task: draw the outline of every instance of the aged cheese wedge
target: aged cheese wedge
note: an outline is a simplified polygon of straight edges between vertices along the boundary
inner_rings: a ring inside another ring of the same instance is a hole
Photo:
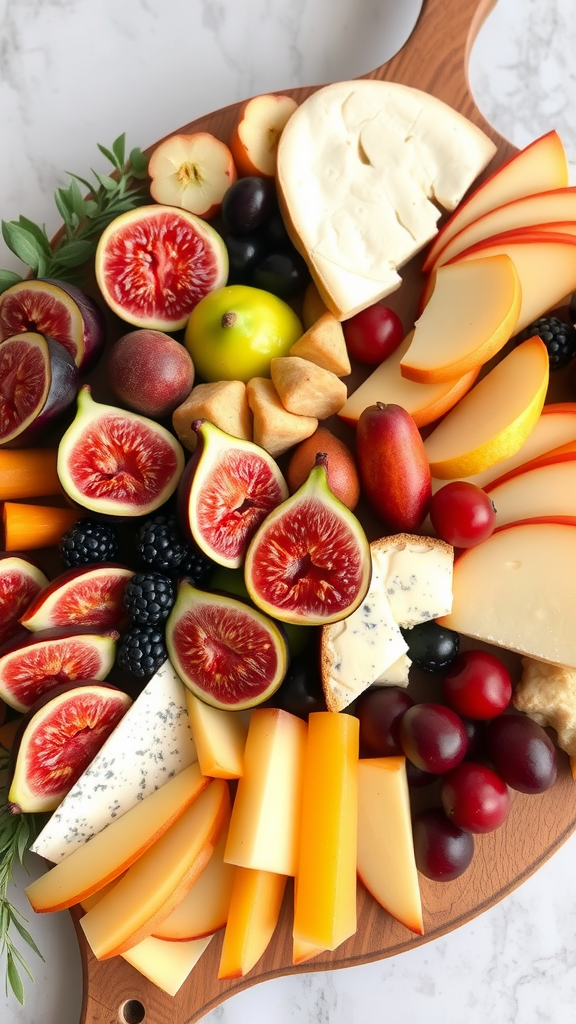
[[[348,398],[337,417],[355,427],[364,409],[379,401],[385,404],[396,404],[405,409],[412,417],[419,428],[433,422],[448,411],[470,390],[478,375],[479,369],[470,371],[462,376],[450,381],[432,384],[417,383],[402,376],[400,369],[401,361],[411,345],[413,332],[410,332],[396,351],[384,360]]]
[[[252,969],[264,953],[272,937],[279,918],[287,877],[274,873],[236,867],[227,924],[224,935],[218,979],[243,977]]]
[[[574,627],[574,609],[576,605],[576,522],[569,523],[541,520],[503,527],[482,543],[465,551],[455,562],[453,587],[454,595],[452,612],[439,620],[441,624],[464,634],[541,660],[576,668],[576,631]]]
[[[92,951],[98,959],[106,959],[124,952],[152,934],[181,901],[205,868],[219,840],[229,813],[230,802],[227,781],[216,779],[211,780],[203,792],[181,816],[127,872],[112,890],[81,919],[80,923]]]
[[[394,917],[416,934],[423,935],[422,908],[413,844],[410,804],[404,756],[359,760],[358,825],[358,875],[372,896]]]
[[[345,319],[398,288],[401,282],[397,271],[436,234],[440,205],[451,211],[495,153],[495,146],[480,130],[439,99],[401,84],[369,80],[336,83],[316,91],[297,108],[285,127],[278,147],[277,178],[281,208],[291,237],[308,262],[322,299],[338,319]]]
[[[429,301],[415,326],[412,343],[400,361],[401,374],[409,380],[424,384],[450,382],[473,370],[477,370],[505,345],[512,333],[518,318],[522,299],[521,287],[514,264],[506,253],[458,264],[450,264],[436,270],[434,290]]]
[[[244,756],[244,772],[238,784],[224,857],[226,862],[247,868],[286,875],[296,874],[300,826],[307,732],[307,723],[288,712],[274,708],[259,708],[252,712]]]
[[[202,775],[196,762],[137,804],[103,831],[94,836],[90,842],[79,847],[66,860],[60,862],[25,889],[34,911],[41,912],[61,910],[76,904],[117,878],[152,846],[196,799],[208,785],[209,780]]]
[[[171,996],[175,996],[185,981],[212,939],[210,935],[200,939],[175,943],[151,937],[147,938],[123,954],[124,960],[155,985]]]
[[[151,679],[94,759],[51,817],[31,847],[33,851],[53,862],[59,862],[164,784],[175,775],[195,762],[197,758],[187,713],[184,686],[168,660]]]
[[[356,931],[356,887],[359,720],[351,715],[328,712],[314,712],[309,718],[299,860],[295,893],[294,938],[320,948],[333,950]]]
[[[372,556],[384,579],[386,595],[395,620],[402,628],[409,628],[447,613],[452,607],[452,578],[454,555],[452,546],[437,538],[407,534],[398,534],[379,538],[371,543]]]
[[[576,517],[576,452],[549,457],[549,462],[543,460],[539,465],[524,471],[520,468],[502,479],[485,488],[496,509],[496,527],[522,520],[545,517],[570,516]]]
[[[186,700],[192,733],[195,743],[201,770],[204,775],[223,778],[238,778],[243,774],[244,750],[248,728],[249,715],[244,712],[233,712],[213,707],[200,700],[190,690],[186,689]]]

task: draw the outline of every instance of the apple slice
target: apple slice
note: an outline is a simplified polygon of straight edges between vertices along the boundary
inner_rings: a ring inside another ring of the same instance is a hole
[[[572,611],[576,604],[576,519],[563,522],[552,518],[509,525],[497,530],[488,540],[463,552],[454,565],[452,613],[437,620],[439,624],[474,638],[545,661],[576,668],[576,636]]]
[[[351,394],[338,414],[339,418],[355,428],[363,410],[379,401],[385,404],[396,404],[405,409],[412,417],[419,428],[433,422],[448,411],[470,390],[478,375],[479,369],[472,370],[462,376],[450,381],[434,384],[424,384],[416,383],[402,376],[399,364],[411,345],[413,332],[410,332],[398,348],[372,372],[360,386]]]
[[[520,467],[487,487],[486,491],[489,495],[496,509],[496,523],[497,527],[524,520],[543,517],[576,516],[576,452],[572,452],[544,458],[530,468]]]
[[[151,179],[150,193],[158,203],[183,209],[205,219],[212,217],[219,212],[224,195],[237,176],[232,154],[226,145],[207,132],[201,132],[189,135],[173,135],[158,144],[149,161],[148,172]]]
[[[468,199],[461,203],[440,231],[431,246],[423,266],[425,272],[432,270],[440,253],[452,238],[467,225],[492,210],[519,198],[533,194],[566,187],[568,183],[568,168],[565,151],[556,131],[551,131],[538,139],[505,162],[474,191]]]
[[[551,222],[576,221],[576,187],[567,187],[525,196],[490,211],[467,225],[446,244],[431,269],[441,266],[470,246],[497,234],[521,228],[531,227],[535,228],[545,224],[550,230]]]
[[[113,889],[81,919],[80,923],[89,945],[97,959],[106,959],[125,952],[152,934],[182,900],[205,868],[220,838],[229,813],[230,801],[227,781],[216,779],[210,781],[207,787],[153,846],[134,863]]]
[[[493,237],[470,247],[449,262],[446,267],[458,262],[474,260],[497,254],[505,254],[513,261],[520,281],[522,296],[520,312],[512,333],[517,334],[547,311],[560,303],[565,297],[576,289],[576,235],[551,231],[547,232],[526,228]],[[430,277],[421,301],[425,307],[434,288],[434,278]]]
[[[409,929],[419,935],[424,933],[420,892],[414,854],[409,794],[406,773],[406,759],[401,756],[359,760],[358,874],[364,885],[381,906]]]
[[[572,450],[572,445],[576,440],[576,403],[552,403],[544,406],[542,412],[533,429],[517,452],[505,459],[496,462],[482,472],[466,477],[468,481],[482,488],[502,477],[518,467],[523,466],[546,454],[559,453],[555,450],[565,448]],[[432,483],[433,492],[443,485],[445,481],[433,478]]]
[[[278,142],[285,125],[297,106],[295,99],[285,95],[263,94],[252,98],[242,105],[237,122],[230,137],[230,146],[239,176],[254,175],[273,178],[275,174]]]
[[[517,451],[534,427],[543,407],[549,379],[549,363],[547,349],[539,337],[531,337],[514,349],[453,408],[427,438],[424,445],[432,474],[442,479],[452,479],[478,472]]]
[[[208,936],[225,926],[228,914],[234,876],[234,867],[225,863],[223,859],[228,823],[226,823],[217,846],[201,874],[185,897],[165,920],[154,931],[155,937],[178,943]]]
[[[236,867],[227,924],[224,936],[218,975],[219,979],[244,977],[262,957],[274,933],[280,913],[286,884],[286,877],[275,873]]]
[[[90,842],[79,847],[64,860],[29,885],[25,891],[34,910],[40,913],[65,909],[87,898],[118,877],[151,847],[195,800],[210,782],[202,775],[196,762],[178,774],[118,818],[102,831],[94,835]]]
[[[429,301],[415,327],[412,342],[408,350],[400,360],[401,375],[418,383],[431,384],[451,381],[473,370],[478,369],[504,346],[513,332],[520,311],[522,296],[517,272],[511,259],[504,254],[458,263],[451,263],[437,270],[434,289]]]

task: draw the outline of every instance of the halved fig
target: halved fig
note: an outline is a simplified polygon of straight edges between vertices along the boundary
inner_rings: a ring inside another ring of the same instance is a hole
[[[12,448],[30,445],[75,400],[78,381],[78,369],[68,352],[57,342],[36,333],[21,333],[9,338],[0,345],[0,446]]]
[[[233,437],[206,420],[200,419],[191,423],[198,439],[195,451],[182,476],[178,493],[179,514],[182,527],[205,554],[218,564],[232,568],[238,567],[243,563],[249,542],[265,517],[289,495],[287,485],[277,464],[267,452],[252,442]]]
[[[70,498],[86,509],[106,514],[125,516],[141,516],[155,510],[169,498],[176,488],[184,467],[184,451],[173,435],[157,423],[138,414],[95,402],[88,384],[79,390],[77,415],[61,440],[58,451],[57,471],[63,488]]]
[[[94,301],[73,285],[49,279],[45,280],[36,279],[15,284],[0,295],[0,341],[24,332],[37,332],[58,341],[68,352],[77,366],[84,372],[92,366],[103,348],[105,337],[105,324],[102,312]]]
[[[358,520],[330,491],[327,481],[327,456],[320,452],[307,480],[295,494],[273,511],[262,524],[249,545],[245,565],[245,581],[250,596],[256,605],[268,614],[283,621],[316,625],[337,621],[351,614],[364,598],[371,579],[371,560],[368,540]]]
[[[63,682],[81,679],[104,680],[114,664],[116,643],[119,635],[115,629],[97,632],[91,627],[74,627],[43,630],[26,636],[19,635],[0,648],[0,695],[8,705],[21,712],[28,711],[41,696]]]
[[[23,556],[6,553],[0,553],[0,644],[4,643],[18,628],[18,623],[20,618],[42,590],[48,586],[48,579],[38,566]]]
[[[176,602],[166,624],[166,643],[171,662],[185,685],[204,702],[218,708],[239,710],[260,704],[273,694],[283,680],[288,664],[288,648],[282,628],[256,609],[230,596],[200,591],[185,580],[179,586]]]
[[[61,574],[41,591],[20,619],[21,625],[34,632],[55,627],[64,627],[77,624],[101,629],[116,628],[124,624],[127,618],[124,603],[124,593],[128,580],[135,574],[132,570],[115,563],[101,563],[73,568]]]
[[[39,699],[21,721],[12,751],[13,772],[8,797],[11,813],[52,811],[56,808],[87,767],[132,703],[129,696],[115,687],[92,680],[79,680],[73,683],[64,684]]]
[[[194,307],[209,292],[226,284],[228,273],[228,254],[222,238],[212,227],[192,213],[172,207],[155,204],[124,213],[111,222],[103,233],[98,245],[95,262],[96,278],[104,299],[111,309],[124,320],[136,326],[171,332],[184,327]]]

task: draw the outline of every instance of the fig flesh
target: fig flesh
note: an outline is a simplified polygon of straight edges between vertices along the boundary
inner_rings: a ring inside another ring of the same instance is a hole
[[[15,284],[0,295],[0,341],[24,332],[37,332],[58,341],[68,352],[77,366],[84,372],[93,365],[103,348],[105,337],[105,324],[102,312],[94,301],[73,285],[49,279],[45,280],[36,279]]]
[[[142,516],[154,511],[170,497],[176,488],[184,467],[184,454],[181,446],[171,433],[157,423],[138,414],[94,402],[88,384],[79,390],[76,418],[61,439],[58,451],[57,470],[63,489],[74,502],[91,511],[118,516]]]
[[[245,565],[245,582],[251,598],[258,607],[275,618],[288,622],[318,625],[338,621],[350,615],[363,599],[368,589],[371,575],[371,559],[368,541],[362,527],[354,515],[330,491],[327,481],[327,455],[319,453],[307,480],[298,491],[270,514],[257,531],[248,548]]]
[[[184,580],[179,587],[176,602],[166,624],[166,643],[171,662],[184,683],[199,699],[217,708],[239,710],[256,706],[270,697],[281,684],[288,666],[288,648],[282,628],[256,609],[231,596],[202,592]]]
[[[124,593],[127,583],[135,572],[117,563],[97,563],[99,564],[73,568],[61,574],[43,589],[32,602],[20,620],[21,625],[33,632],[59,626],[78,625],[90,626],[100,629],[116,628],[125,623],[127,617],[124,606]]]
[[[33,443],[74,400],[78,382],[78,370],[68,352],[57,342],[36,333],[22,333],[9,338],[0,345],[0,446],[10,448],[27,446]]]
[[[181,480],[178,497],[181,524],[201,550],[216,563],[231,568],[236,568],[242,565],[249,542],[262,522],[288,495],[287,485],[274,459],[262,448],[250,441],[245,441],[228,434],[206,420],[196,420],[192,425],[198,439],[194,454],[187,465]]]
[[[48,586],[48,579],[37,565],[20,555],[7,554],[0,554],[0,644],[5,643],[18,628],[18,623],[20,618],[42,590]]]
[[[194,307],[209,292],[226,284],[228,273],[228,257],[224,241],[212,227],[192,213],[172,207],[155,204],[124,213],[111,222],[102,234],[96,253],[95,268],[98,285],[108,306],[125,321],[137,327],[174,331],[184,327]]]
[[[90,763],[132,702],[129,696],[116,688],[93,680],[64,684],[40,699],[23,718],[12,750],[13,772],[8,796],[12,813],[52,811],[56,808]]]
[[[0,697],[15,710],[26,713],[39,698],[61,683],[81,679],[105,679],[114,665],[116,641],[119,635],[115,629],[97,632],[91,627],[75,627],[42,630],[28,635],[19,635],[6,643],[0,650]]]

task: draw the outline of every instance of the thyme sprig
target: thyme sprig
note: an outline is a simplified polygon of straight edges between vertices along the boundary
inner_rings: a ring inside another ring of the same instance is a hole
[[[5,956],[5,988],[7,996],[10,988],[20,1003],[24,1005],[24,987],[21,970],[33,980],[33,976],[24,956],[13,940],[18,936],[43,960],[42,954],[25,926],[26,920],[10,901],[8,891],[15,867],[23,864],[24,855],[37,834],[37,824],[35,816],[30,814],[11,814],[8,800],[7,775],[9,752],[0,744],[0,958]]]
[[[110,149],[98,144],[98,149],[113,166],[112,176],[92,171],[95,181],[91,181],[72,172],[66,172],[71,179],[69,186],[56,189],[54,200],[63,222],[63,228],[52,243],[44,226],[38,225],[22,215],[16,220],[2,222],[2,235],[7,246],[29,269],[34,277],[49,277],[74,283],[81,280],[76,270],[93,258],[98,237],[109,223],[119,215],[148,202],[146,190],[141,183],[147,176],[148,159],[139,148],[131,149],[127,162],[125,136],[124,132],[113,143]],[[7,270],[0,270],[0,293],[24,278],[20,274]],[[80,185],[87,189],[87,195],[83,197]]]

